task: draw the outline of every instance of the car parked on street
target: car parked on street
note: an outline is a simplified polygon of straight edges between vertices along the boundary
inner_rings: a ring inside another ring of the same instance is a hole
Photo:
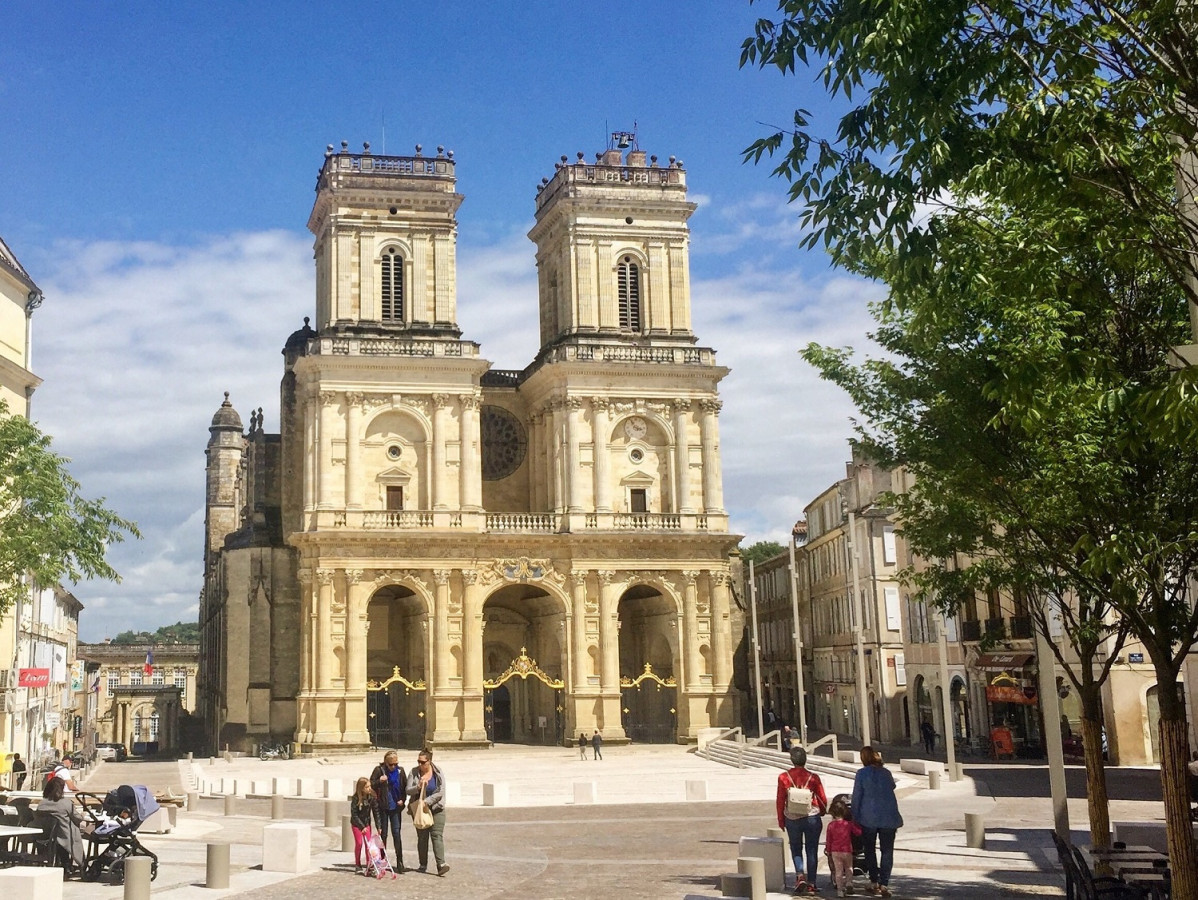
[[[96,743],[96,759],[101,760],[120,762],[126,761],[128,757],[128,752],[126,746],[121,743],[109,742],[109,743]]]

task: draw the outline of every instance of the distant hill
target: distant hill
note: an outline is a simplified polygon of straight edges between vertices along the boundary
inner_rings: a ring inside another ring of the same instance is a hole
[[[153,633],[128,631],[118,633],[110,643],[120,645],[149,644],[190,644],[199,643],[199,622],[181,622],[171,625],[163,626]]]

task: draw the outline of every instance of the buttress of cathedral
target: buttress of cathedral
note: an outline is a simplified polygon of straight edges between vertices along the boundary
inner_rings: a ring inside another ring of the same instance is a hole
[[[531,238],[537,249],[540,350],[523,370],[495,370],[458,325],[456,307],[457,168],[452,154],[388,156],[327,150],[308,226],[315,237],[316,315],[285,341],[279,434],[265,434],[261,409],[251,412],[247,430],[227,396],[211,424],[208,448],[201,705],[214,748],[247,749],[266,740],[288,740],[311,752],[431,745],[481,746],[493,742],[558,743],[598,729],[606,741],[693,742],[701,729],[739,721],[732,670],[729,555],[735,546],[722,499],[717,387],[727,372],[691,330],[686,170],[673,158],[662,164],[625,138],[591,160],[562,158],[537,189]]]

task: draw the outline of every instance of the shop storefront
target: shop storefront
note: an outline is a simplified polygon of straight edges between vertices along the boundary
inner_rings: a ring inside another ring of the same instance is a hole
[[[1035,660],[1031,653],[1006,652],[981,654],[974,665],[985,683],[986,717],[992,754],[999,757],[1039,758],[1043,756],[1041,723],[1035,675],[1029,665]]]

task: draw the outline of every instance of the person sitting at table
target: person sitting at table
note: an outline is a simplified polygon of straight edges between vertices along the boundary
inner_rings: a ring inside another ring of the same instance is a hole
[[[62,865],[63,860],[69,860],[65,868],[83,869],[85,855],[80,826],[83,820],[82,814],[72,801],[64,797],[65,782],[62,778],[54,777],[48,779],[43,791],[43,798],[33,815],[33,826],[42,828],[44,833],[53,840],[55,851],[54,865]]]

